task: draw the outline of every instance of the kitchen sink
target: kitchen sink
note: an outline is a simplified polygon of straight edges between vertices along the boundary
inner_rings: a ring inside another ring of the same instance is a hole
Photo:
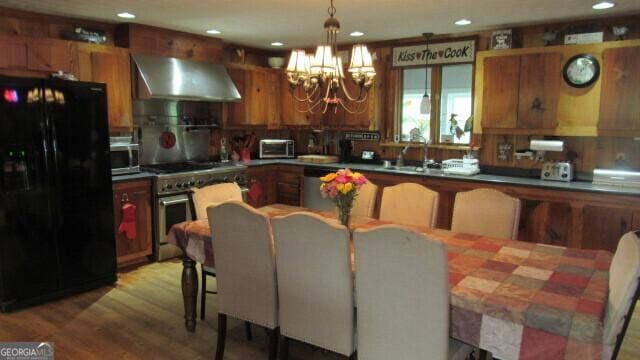
[[[398,171],[416,173],[424,174],[437,175],[445,175],[443,171],[440,169],[427,169],[427,171],[422,171],[422,167],[410,166],[393,166],[389,168],[385,168],[383,167],[382,169],[390,171]]]

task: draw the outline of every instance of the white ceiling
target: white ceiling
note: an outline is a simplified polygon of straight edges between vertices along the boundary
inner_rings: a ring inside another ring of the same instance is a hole
[[[0,0],[0,6],[53,14],[93,19],[112,22],[125,22],[115,14],[126,11],[136,15],[134,22],[168,28],[205,35],[205,30],[214,28],[223,32],[219,35],[214,35],[227,41],[262,48],[269,48],[272,41],[283,41],[286,47],[312,46],[324,40],[323,22],[328,16],[326,11],[330,0]],[[384,40],[419,36],[422,32],[449,33],[464,32],[504,26],[578,18],[607,16],[640,12],[640,0],[613,0],[618,6],[607,10],[592,10],[591,5],[600,0],[335,0],[336,18],[341,21],[342,31],[339,40],[343,42],[355,42],[348,35],[351,31],[358,30],[366,33],[362,41]],[[474,24],[467,26],[457,26],[452,23],[461,18],[471,19]]]

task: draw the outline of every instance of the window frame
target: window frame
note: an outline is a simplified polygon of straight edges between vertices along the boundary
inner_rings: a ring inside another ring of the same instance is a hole
[[[464,63],[440,64],[428,65],[427,67],[431,68],[431,83],[430,85],[432,90],[430,99],[431,103],[430,134],[431,145],[458,147],[472,146],[473,129],[469,144],[443,143],[440,142],[440,118],[442,86],[442,69],[447,66],[466,65],[471,65],[472,78],[471,85],[471,116],[475,115],[475,71],[476,69],[475,62],[462,62]],[[396,104],[397,108],[396,117],[394,124],[394,135],[398,135],[401,143],[405,144],[409,142],[402,140],[402,121],[403,105],[404,83],[404,69],[425,69],[425,65],[418,65],[416,66],[409,66],[398,68],[399,72],[399,84],[398,89],[399,93],[396,97]]]

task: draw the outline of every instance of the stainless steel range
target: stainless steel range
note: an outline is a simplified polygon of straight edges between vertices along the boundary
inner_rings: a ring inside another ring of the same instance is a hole
[[[180,163],[161,164],[142,166],[143,170],[157,174],[154,179],[155,199],[154,223],[155,227],[156,256],[157,260],[163,260],[183,255],[182,251],[177,247],[168,243],[167,236],[171,227],[175,224],[192,219],[191,202],[190,195],[191,189],[218,183],[231,182],[236,182],[242,187],[246,182],[245,177],[246,167],[242,165],[211,163],[184,162]]]

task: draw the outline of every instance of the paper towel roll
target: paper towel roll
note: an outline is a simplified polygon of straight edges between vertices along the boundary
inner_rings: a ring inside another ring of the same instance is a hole
[[[530,149],[536,151],[552,151],[563,152],[563,141],[555,140],[531,140],[530,145]]]

